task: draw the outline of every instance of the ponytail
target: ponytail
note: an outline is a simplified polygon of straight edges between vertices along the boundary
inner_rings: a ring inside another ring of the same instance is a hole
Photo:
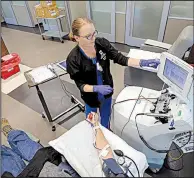
[[[74,38],[73,32],[70,32],[68,36],[70,41],[76,41]]]

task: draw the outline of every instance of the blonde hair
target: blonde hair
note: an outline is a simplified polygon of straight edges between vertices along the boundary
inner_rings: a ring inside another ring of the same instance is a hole
[[[84,17],[80,17],[76,19],[75,19],[72,24],[72,32],[69,33],[69,36],[70,40],[75,41],[74,37],[72,36],[76,35],[79,36],[79,31],[82,26],[86,24],[93,24],[92,20],[89,19]]]

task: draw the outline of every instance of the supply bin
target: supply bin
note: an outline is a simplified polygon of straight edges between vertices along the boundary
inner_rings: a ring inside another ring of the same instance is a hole
[[[21,61],[21,60],[18,54],[14,53],[7,55],[2,57],[1,60],[1,78],[5,80],[6,79],[19,72],[20,72],[19,64]]]

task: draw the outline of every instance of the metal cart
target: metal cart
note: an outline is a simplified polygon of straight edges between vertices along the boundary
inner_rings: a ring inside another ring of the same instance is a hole
[[[45,83],[55,79],[59,76],[67,75],[68,73],[57,65],[58,64],[54,63],[53,66],[54,69],[57,75],[56,75],[51,78],[49,78],[41,82],[37,83],[34,80],[30,74],[29,74],[33,69],[25,72],[24,75],[27,81],[29,88],[34,87],[36,88],[37,92],[38,95],[41,103],[43,107],[44,111],[42,114],[43,119],[44,118],[47,118],[52,127],[52,131],[55,131],[56,129],[55,125],[53,125],[53,122],[57,120],[63,116],[64,115],[68,113],[76,108],[78,108],[83,112],[85,111],[85,107],[83,103],[80,101],[73,95],[71,95],[71,102],[75,104],[74,105],[69,107],[69,108],[64,111],[53,118],[54,117],[52,117],[46,102],[42,92],[39,86]],[[47,66],[46,64],[45,66]]]
[[[54,37],[55,37],[60,39],[61,43],[64,43],[63,39],[61,38],[69,33],[65,32],[62,31],[61,19],[67,16],[63,15],[59,15],[58,17],[54,18],[48,18],[36,17],[38,24],[39,29],[43,40],[45,40],[45,37],[51,37],[53,41]],[[42,31],[40,27],[39,22],[40,19],[44,20],[48,20],[47,21],[51,19],[56,21],[57,22],[57,26],[58,30],[56,31],[50,30],[43,32]]]

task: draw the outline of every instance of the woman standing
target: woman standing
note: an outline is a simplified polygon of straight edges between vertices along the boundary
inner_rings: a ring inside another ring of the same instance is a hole
[[[97,108],[99,108],[101,119],[101,123],[104,127],[109,128],[109,122],[111,111],[111,106],[113,90],[113,81],[112,76],[110,72],[110,60],[123,66],[130,66],[151,67],[156,68],[160,64],[159,60],[153,59],[148,60],[138,59],[134,59],[126,57],[120,53],[113,47],[107,39],[103,38],[96,38],[97,32],[92,21],[86,18],[78,18],[73,21],[72,28],[72,37],[78,44],[70,53],[67,58],[67,71],[75,82],[81,93],[81,96],[85,103],[86,117],[91,112],[97,112]]]

